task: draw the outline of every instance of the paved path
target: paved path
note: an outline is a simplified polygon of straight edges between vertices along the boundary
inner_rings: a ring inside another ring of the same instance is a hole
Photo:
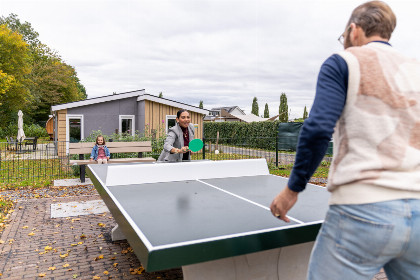
[[[51,205],[72,202],[86,202],[101,199],[91,185],[82,188],[68,189],[65,191],[74,195],[69,197],[30,198],[25,194],[25,200],[20,200],[16,203],[15,210],[11,216],[9,226],[1,233],[0,240],[5,241],[0,246],[0,279],[52,279],[56,280],[73,279],[144,279],[183,280],[182,272],[180,268],[151,273],[142,272],[141,264],[126,242],[112,242],[110,238],[110,232],[116,223],[110,213],[92,214],[59,218],[51,218]],[[33,196],[37,197],[42,196],[64,195],[62,193],[56,194],[57,190],[53,192],[46,190],[40,190]],[[374,280],[386,280],[386,275],[382,272],[375,276]],[[91,195],[85,195],[87,189]]]
[[[74,197],[33,199],[20,201],[16,205],[15,211],[11,217],[11,223],[2,234],[0,239],[4,241],[0,246],[0,279],[52,279],[56,280],[65,279],[164,279],[176,280],[182,279],[182,272],[181,268],[152,273],[141,272],[142,268],[140,263],[126,242],[111,242],[109,233],[115,222],[110,213],[76,216],[64,218],[51,218],[50,205],[55,204],[76,201],[100,200],[99,195]]]

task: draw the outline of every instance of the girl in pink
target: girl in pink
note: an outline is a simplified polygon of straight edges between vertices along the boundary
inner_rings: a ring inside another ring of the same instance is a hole
[[[110,153],[109,150],[105,144],[105,140],[103,136],[102,135],[98,135],[96,139],[96,144],[92,149],[90,160],[92,161],[94,160],[98,162],[98,164],[106,164],[110,157]]]

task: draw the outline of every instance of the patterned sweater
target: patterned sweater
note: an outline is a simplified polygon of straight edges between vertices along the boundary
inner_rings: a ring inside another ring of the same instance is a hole
[[[334,157],[330,170],[328,182],[328,188],[332,193],[330,204],[342,204],[367,203],[406,198],[420,198],[420,62],[405,57],[388,45],[374,42],[364,46],[350,48],[338,54],[346,61],[349,73],[347,95],[344,109],[336,125],[333,137],[334,145]]]

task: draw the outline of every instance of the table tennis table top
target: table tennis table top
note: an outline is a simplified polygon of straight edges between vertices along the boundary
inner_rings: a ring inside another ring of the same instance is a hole
[[[298,203],[288,212],[291,223],[286,223],[272,216],[269,207],[272,200],[287,183],[287,179],[269,174],[265,159],[252,159],[254,160],[206,161],[171,163],[88,165],[88,174],[139,259],[147,271],[155,271],[265,250],[312,241],[314,240],[323,221],[328,207],[329,194],[324,187],[308,184],[306,190],[299,195]]]

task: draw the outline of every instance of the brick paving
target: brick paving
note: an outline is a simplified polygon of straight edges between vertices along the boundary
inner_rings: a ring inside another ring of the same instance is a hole
[[[153,279],[172,280],[179,280],[183,279],[181,268],[149,273],[143,271],[140,263],[126,241],[112,242],[110,236],[111,229],[117,224],[109,212],[102,214],[95,214],[63,218],[51,218],[50,204],[78,201],[99,200],[100,196],[96,194],[87,196],[83,195],[68,197],[55,197],[21,200],[17,202],[9,224],[0,237],[4,242],[0,247],[0,279],[52,279],[57,280],[66,279],[134,279],[149,280]],[[371,280],[387,280],[386,274],[382,271]]]
[[[140,263],[127,242],[111,242],[110,231],[116,224],[110,213],[51,219],[50,207],[51,203],[59,203],[75,201],[97,200],[101,198],[97,195],[92,196],[86,196],[59,198],[48,198],[24,200],[18,202],[11,217],[11,222],[2,234],[0,239],[5,241],[0,247],[0,279],[128,279],[167,279],[174,280],[183,279],[182,272],[180,268],[152,273],[142,272],[138,275],[142,269]]]

